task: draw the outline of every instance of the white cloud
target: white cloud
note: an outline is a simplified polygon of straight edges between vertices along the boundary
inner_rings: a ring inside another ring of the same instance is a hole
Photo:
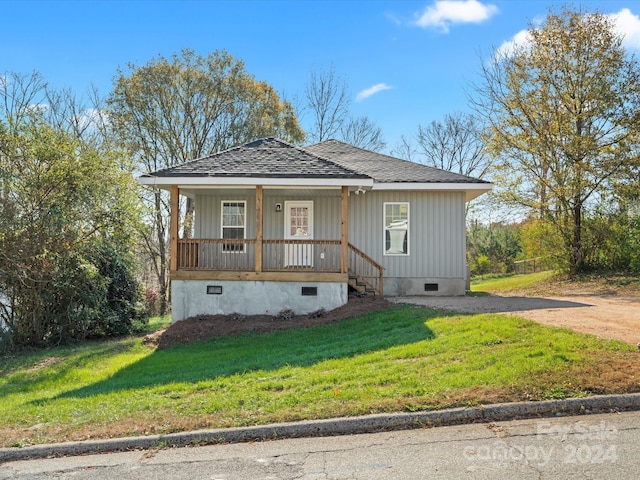
[[[103,111],[93,108],[89,108],[84,111],[80,114],[75,117],[75,120],[79,128],[83,130],[88,129],[93,130],[104,126],[109,123],[108,115]]]
[[[638,15],[634,15],[628,8],[623,8],[617,13],[613,14],[609,14],[609,16],[614,22],[615,27],[618,33],[623,36],[623,45],[627,48],[640,49],[640,18]]]
[[[427,7],[422,14],[418,15],[415,24],[423,28],[432,27],[440,28],[443,33],[448,33],[450,25],[456,23],[480,23],[488,19],[499,11],[496,5],[490,4],[484,4],[477,0],[438,0],[432,5]]]
[[[530,34],[528,30],[521,30],[513,36],[511,40],[506,41],[501,44],[496,51],[495,59],[498,60],[502,58],[508,57],[512,56],[514,52],[518,49],[522,47],[526,47],[531,42],[531,38]]]
[[[31,104],[27,106],[28,111],[36,113],[42,114],[46,113],[49,109],[51,107],[47,104],[43,103],[34,103],[36,104]]]
[[[381,91],[388,90],[392,89],[393,87],[388,85],[384,83],[379,83],[359,92],[356,97],[356,101],[358,102],[363,100]]]

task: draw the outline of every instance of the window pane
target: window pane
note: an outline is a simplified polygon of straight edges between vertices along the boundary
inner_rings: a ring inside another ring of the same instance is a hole
[[[244,229],[242,228],[237,228],[225,227],[223,230],[223,239],[243,239],[244,237]]]
[[[385,254],[408,254],[408,215],[409,203],[389,203],[385,205],[384,217],[385,225]]]
[[[245,239],[245,202],[222,202],[222,219],[221,238],[226,239]],[[223,243],[223,251],[229,252],[230,251],[240,252],[244,251],[244,243]]]

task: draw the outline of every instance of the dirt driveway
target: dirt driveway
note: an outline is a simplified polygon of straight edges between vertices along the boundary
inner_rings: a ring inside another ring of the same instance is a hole
[[[570,296],[550,297],[496,296],[498,295],[455,297],[398,297],[389,299],[396,302],[411,303],[434,308],[465,313],[502,313],[520,316],[547,325],[569,328],[576,331],[596,335],[603,338],[618,339],[636,346],[640,340],[640,295],[614,295],[579,293]]]

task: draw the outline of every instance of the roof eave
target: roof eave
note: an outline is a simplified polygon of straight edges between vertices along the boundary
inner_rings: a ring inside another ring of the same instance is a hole
[[[491,191],[494,188],[491,182],[484,182],[474,183],[470,182],[466,183],[462,182],[458,183],[450,182],[395,182],[375,183],[372,190],[396,190],[394,191],[403,190],[436,191],[464,191],[466,194],[466,200],[467,202],[476,198],[484,193]]]

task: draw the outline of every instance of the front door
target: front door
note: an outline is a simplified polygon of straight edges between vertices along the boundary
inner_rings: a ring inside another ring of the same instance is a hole
[[[313,201],[285,201],[285,227],[284,238],[287,240],[313,240]],[[287,244],[285,252],[285,266],[313,266],[313,245]]]

